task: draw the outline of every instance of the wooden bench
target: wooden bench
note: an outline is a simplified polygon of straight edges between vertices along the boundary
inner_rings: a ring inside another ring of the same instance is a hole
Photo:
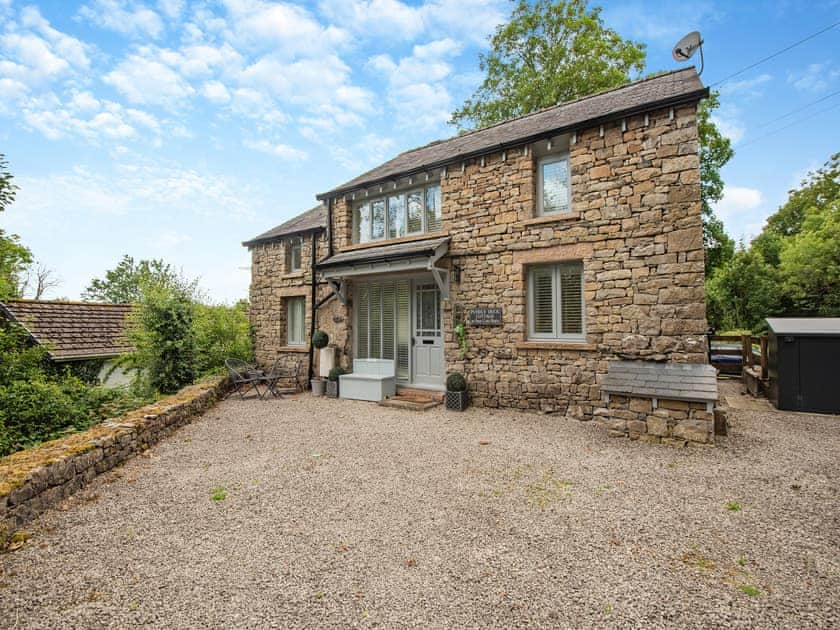
[[[339,398],[362,400],[378,402],[396,394],[395,366],[393,360],[379,359],[353,359],[353,373],[339,376]]]

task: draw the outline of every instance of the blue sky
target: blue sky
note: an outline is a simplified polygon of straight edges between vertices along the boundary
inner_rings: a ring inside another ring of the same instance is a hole
[[[452,135],[447,116],[480,82],[478,59],[494,26],[508,16],[510,3],[500,0],[325,0],[303,3],[256,0],[70,0],[34,1],[0,0],[0,153],[5,153],[21,189],[16,204],[0,218],[3,229],[20,235],[39,261],[56,270],[63,283],[47,297],[77,298],[92,277],[99,276],[127,253],[139,258],[163,257],[194,278],[219,302],[247,296],[249,256],[240,243],[314,205],[314,196],[407,148]],[[720,127],[735,141],[736,156],[723,172],[728,191],[718,210],[733,237],[753,237],[802,176],[840,149],[840,93],[840,28],[836,28],[721,85]],[[669,51],[679,37],[695,28],[703,33],[706,66],[702,78],[708,85],[840,19],[840,2],[813,0],[804,11],[800,2],[637,2],[603,2],[605,22],[624,36],[647,44],[649,72],[676,68]],[[803,110],[774,122],[776,118],[805,105]]]

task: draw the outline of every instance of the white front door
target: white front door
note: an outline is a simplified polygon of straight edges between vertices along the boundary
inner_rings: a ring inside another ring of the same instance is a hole
[[[414,305],[413,312],[412,343],[413,368],[412,380],[413,384],[440,387],[444,382],[444,358],[441,313],[441,302],[439,289],[434,282],[427,283],[415,282],[413,296]]]

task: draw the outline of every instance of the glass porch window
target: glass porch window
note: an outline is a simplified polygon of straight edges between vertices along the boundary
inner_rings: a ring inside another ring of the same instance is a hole
[[[360,282],[355,285],[356,321],[356,358],[376,358],[394,360],[397,380],[407,381],[409,377],[409,354],[410,334],[409,287],[411,283],[407,280],[389,280],[372,282]]]

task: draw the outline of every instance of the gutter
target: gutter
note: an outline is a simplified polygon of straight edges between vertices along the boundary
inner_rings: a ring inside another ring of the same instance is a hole
[[[329,202],[333,199],[349,192],[378,185],[383,185],[395,179],[420,174],[426,171],[454,164],[502,150],[513,148],[574,130],[602,124],[655,109],[680,105],[708,98],[710,90],[707,86],[695,91],[666,99],[641,105],[594,118],[588,119],[520,138],[493,146],[457,155],[450,158],[429,163],[351,186],[337,188],[325,193],[316,195],[316,200]],[[328,218],[330,213],[328,204]]]

